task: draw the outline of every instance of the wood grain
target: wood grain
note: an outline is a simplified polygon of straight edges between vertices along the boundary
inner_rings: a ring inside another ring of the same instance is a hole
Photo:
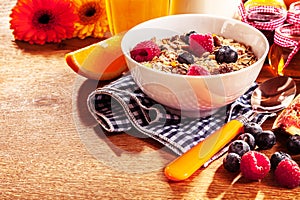
[[[221,158],[205,169],[201,169],[187,181],[176,183],[167,181],[163,174],[162,169],[166,164],[176,157],[161,145],[148,138],[142,136],[135,132],[110,134],[104,132],[95,122],[88,113],[86,106],[86,96],[100,84],[107,84],[93,81],[78,76],[64,63],[64,54],[68,52],[99,41],[91,38],[83,40],[75,39],[64,41],[60,44],[51,44],[40,46],[14,41],[9,25],[9,14],[17,0],[1,0],[0,5],[0,126],[0,199],[300,199],[300,189],[289,190],[279,187],[271,172],[262,182],[251,182],[224,171]],[[275,151],[284,149],[285,136],[279,136],[279,141],[273,149],[264,152],[269,156]],[[272,76],[265,70],[261,75],[259,81]],[[264,124],[264,128],[270,128],[273,120],[269,120]]]

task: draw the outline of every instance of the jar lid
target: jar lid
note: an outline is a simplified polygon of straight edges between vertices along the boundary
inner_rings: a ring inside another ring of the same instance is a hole
[[[287,22],[291,24],[300,24],[300,1],[296,2],[295,2],[291,4],[288,12],[287,18]]]
[[[295,13],[296,14],[300,14],[300,1],[299,1],[292,3],[289,8],[289,12]]]
[[[239,11],[241,15],[242,19],[242,21],[260,30],[269,30],[273,31],[276,28],[282,25],[285,21],[287,17],[287,10],[281,6],[279,5],[262,5],[258,3],[254,2],[253,3],[246,6],[242,4],[239,8]]]
[[[298,41],[300,41],[300,24],[285,24],[275,29],[275,34],[278,34],[283,37],[291,39]]]

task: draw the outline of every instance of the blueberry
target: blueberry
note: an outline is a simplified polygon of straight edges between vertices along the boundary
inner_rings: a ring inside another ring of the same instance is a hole
[[[236,138],[239,140],[242,140],[246,142],[247,142],[247,143],[252,151],[254,149],[256,144],[255,143],[255,139],[253,135],[249,133],[244,133],[238,136],[240,137]]]
[[[241,156],[235,153],[228,153],[226,157],[225,157],[223,161],[223,165],[226,170],[230,172],[238,172],[240,169]]]
[[[246,123],[244,126],[244,132],[252,134],[254,137],[259,133],[263,132],[263,131],[262,127],[258,124],[254,122],[248,122],[250,123]]]
[[[288,151],[294,154],[300,154],[300,135],[296,134],[297,135],[290,136],[287,141],[287,147]]]
[[[276,141],[276,137],[274,133],[272,131],[268,130],[269,131],[264,131],[260,133],[258,133],[255,137],[256,144],[259,148],[263,150],[272,148],[275,145]]]
[[[236,140],[232,142],[229,146],[228,152],[231,153],[235,153],[241,156],[247,152],[250,151],[250,146],[247,144],[248,143],[242,140]]]
[[[179,63],[192,64],[194,63],[194,57],[191,53],[187,52],[182,52],[184,53],[179,54],[177,59]]]
[[[286,153],[279,151],[280,152],[276,152],[271,156],[270,160],[271,164],[271,168],[274,169],[276,169],[279,163],[283,160],[287,158],[288,159],[292,159],[290,155]]]
[[[232,63],[236,62],[238,58],[238,54],[236,50],[233,47],[229,46],[222,46],[222,47],[218,49],[219,50],[215,53],[216,59],[216,61],[219,63],[224,63],[222,62],[228,63]]]

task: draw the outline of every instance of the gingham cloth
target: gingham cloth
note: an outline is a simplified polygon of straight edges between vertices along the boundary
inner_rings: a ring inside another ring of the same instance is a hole
[[[89,110],[93,116],[104,129],[109,132],[125,132],[134,128],[143,134],[161,143],[169,148],[174,152],[179,155],[185,152],[215,131],[231,119],[235,119],[238,115],[248,114],[252,112],[250,102],[250,98],[253,91],[257,86],[256,83],[240,98],[230,105],[222,108],[212,115],[204,118],[194,118],[181,116],[174,114],[164,107],[151,99],[144,94],[134,82],[131,75],[129,74],[113,82],[106,86],[97,89],[90,94],[87,101]],[[261,124],[270,115],[264,115],[260,114],[253,120]]]
[[[264,6],[262,5],[258,6],[254,6],[250,8],[246,11],[246,10],[243,3],[242,2],[239,6],[239,12],[242,18],[242,21],[249,24],[254,27],[260,30],[274,30],[281,25],[284,24],[285,21],[287,17],[287,11],[283,8],[277,8],[273,6]],[[248,17],[249,17],[251,13],[258,13],[273,14],[277,16],[281,16],[280,18],[274,19],[270,21],[261,21],[261,22],[256,20],[254,21],[249,20]]]

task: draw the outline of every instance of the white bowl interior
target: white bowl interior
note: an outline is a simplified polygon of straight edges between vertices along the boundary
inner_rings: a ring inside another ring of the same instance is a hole
[[[136,26],[125,34],[122,40],[121,47],[126,59],[129,68],[135,81],[142,90],[150,97],[158,102],[171,108],[188,111],[197,110],[209,110],[221,107],[234,101],[250,88],[251,84],[255,81],[262,67],[268,52],[269,47],[268,42],[264,35],[256,29],[242,22],[233,19],[202,14],[184,14],[182,15],[174,15],[150,20]],[[194,30],[201,33],[214,33],[229,38],[231,38],[250,46],[258,58],[257,62],[251,66],[238,71],[225,74],[206,76],[187,76],[167,73],[145,67],[131,59],[129,52],[139,42],[151,39],[153,37],[160,38],[164,38],[179,34],[185,33]]]

